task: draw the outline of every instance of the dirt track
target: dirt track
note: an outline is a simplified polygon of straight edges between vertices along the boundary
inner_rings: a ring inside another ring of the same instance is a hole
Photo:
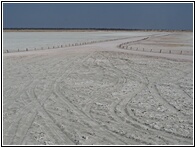
[[[132,40],[138,40],[147,36],[135,38],[75,47],[70,47],[66,49],[61,49],[4,54],[3,65],[3,144],[8,145],[107,145],[193,145],[193,70],[192,55],[165,54],[144,52],[127,50],[116,48],[120,44]]]

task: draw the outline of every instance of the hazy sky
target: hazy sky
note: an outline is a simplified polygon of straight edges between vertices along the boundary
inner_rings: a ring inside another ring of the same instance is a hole
[[[189,3],[159,3],[155,4],[149,3],[93,3],[74,3],[72,4],[64,3],[3,3],[3,27],[6,28],[112,28],[135,29],[187,29],[192,30],[193,26],[193,4]]]

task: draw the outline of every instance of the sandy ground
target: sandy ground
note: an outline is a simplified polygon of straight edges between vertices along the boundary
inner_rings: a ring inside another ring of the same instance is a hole
[[[3,144],[6,145],[193,145],[193,55],[173,53],[174,54],[138,51],[118,48],[117,46],[123,43],[129,42],[129,46],[136,46],[144,48],[150,47],[154,49],[165,48],[176,50],[179,48],[178,44],[182,44],[188,50],[192,50],[192,33],[159,33],[155,36],[149,36],[145,41],[143,40],[146,36],[108,42],[104,42],[74,47],[68,47],[64,49],[53,49],[38,51],[32,51],[16,53],[8,53],[3,55]],[[162,41],[163,44],[157,45],[158,41]],[[162,37],[167,34],[167,38]]]

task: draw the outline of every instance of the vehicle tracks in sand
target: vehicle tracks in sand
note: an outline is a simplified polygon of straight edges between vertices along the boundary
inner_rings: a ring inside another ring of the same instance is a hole
[[[143,82],[144,83],[139,85],[142,85],[137,89],[133,90],[129,93],[123,96],[124,98],[125,99],[120,99],[120,101],[118,101],[112,105],[111,110],[112,117],[121,124],[124,126],[122,127],[127,127],[127,129],[125,129],[126,132],[129,131],[131,132],[132,131],[133,133],[133,130],[136,130],[136,134],[138,130],[139,131],[146,135],[145,137],[149,137],[147,136],[150,135],[152,136],[154,133],[148,128],[144,125],[139,124],[131,118],[131,120],[127,120],[130,118],[125,117],[128,115],[124,114],[126,116],[122,116],[125,108],[125,114],[126,112],[126,106],[130,99],[131,98],[136,96],[142,90],[147,87],[146,81],[147,82],[149,82],[145,80],[145,76],[144,75],[142,79],[142,77],[140,78]],[[116,68],[120,73],[119,72],[119,76],[123,76],[125,74],[122,71]],[[143,139],[136,139],[141,142],[139,143],[144,143],[148,141],[143,141]],[[135,139],[136,136],[134,135],[130,136],[132,137],[129,136],[130,139],[131,137],[134,139]],[[171,139],[170,141],[169,138],[165,138],[168,139],[166,140],[165,141],[169,140],[171,143]],[[122,88],[122,86],[118,86],[118,88]],[[159,137],[160,140],[163,137]],[[132,71],[133,74],[133,72],[135,73],[135,71]],[[153,141],[150,142],[153,144]],[[137,75],[139,74],[137,73],[135,74]],[[115,67],[114,64],[113,67]],[[130,131],[130,128],[132,130]]]
[[[51,120],[50,116],[47,116],[49,114],[47,114],[43,108],[42,104],[39,101],[34,91],[34,89],[39,82],[39,80],[32,80],[32,82],[28,84],[28,87],[27,87],[20,92],[18,98],[22,93],[26,93],[27,94],[26,98],[27,96],[31,101],[30,103],[26,104],[17,111],[17,116],[13,117],[14,122],[12,123],[11,124],[8,129],[6,129],[7,132],[4,131],[4,144],[14,144],[19,145],[23,143],[24,137],[22,136],[26,136],[29,129],[32,124],[33,120],[32,122],[31,119],[34,119],[37,113],[35,115],[35,112],[42,113],[43,115],[43,112],[46,119],[43,120],[47,120],[50,124]],[[41,61],[46,60],[51,57],[47,57],[47,58],[44,59],[44,58],[39,61],[35,61],[38,63]],[[59,139],[61,139],[61,143],[59,144],[64,144],[67,143],[62,141],[66,141],[62,139],[59,137]],[[66,64],[69,65],[75,60],[73,59],[73,61],[69,61],[71,62]],[[57,130],[53,130],[55,134],[55,132]],[[47,95],[44,97],[48,97],[48,95],[44,94]],[[69,142],[69,140],[67,144],[71,143]],[[53,83],[52,81],[51,85]],[[36,99],[37,101],[37,102],[35,101]],[[37,107],[38,105],[39,107],[39,108]],[[50,61],[53,62],[55,61]],[[46,117],[48,117],[47,119]],[[30,120],[27,120],[28,119]],[[12,137],[14,138],[11,138]]]
[[[11,91],[5,91],[5,98],[8,97],[4,102],[4,119],[5,128],[3,133],[4,139],[3,143],[7,145],[36,144],[75,145],[91,144],[124,145],[161,145],[165,144],[172,145],[179,144],[188,145],[192,145],[192,137],[191,133],[192,117],[190,112],[186,112],[186,107],[190,106],[192,98],[189,91],[184,89],[191,89],[191,76],[187,71],[191,67],[190,63],[170,61],[165,59],[153,59],[148,57],[132,55],[132,54],[115,51],[92,50],[76,53],[75,51],[67,53],[65,51],[61,54],[57,52],[53,55],[39,56],[34,59],[29,58],[29,62],[21,64],[25,59],[18,60],[20,66],[20,70],[24,69],[24,74],[27,72],[28,76],[22,84],[19,79],[14,85],[19,84],[20,88],[14,99],[14,94],[9,94]],[[6,73],[14,73],[11,67],[7,69]],[[9,86],[11,82],[6,84],[6,89],[15,89]],[[10,76],[6,76],[4,82],[9,82]],[[182,97],[178,99],[176,93],[181,93]],[[16,74],[16,78],[20,78],[23,74]],[[181,104],[182,111],[177,111]],[[169,101],[172,97],[173,102]],[[168,95],[172,96],[169,99]],[[187,79],[182,77],[188,77]],[[187,69],[182,68],[187,67]]]
[[[98,134],[98,137],[100,137],[104,138],[101,136],[105,135],[104,137],[107,139],[111,139],[111,135],[113,137],[113,136],[117,138],[113,138],[115,139],[119,141],[119,144],[126,144],[119,136],[113,133],[112,133],[108,130],[102,125],[94,119],[88,116],[90,115],[87,114],[76,106],[76,105],[71,102],[68,97],[64,96],[60,90],[59,92],[59,88],[58,84],[61,80],[61,77],[65,77],[65,75],[62,75],[62,76],[58,78],[60,79],[54,84],[54,91],[55,93],[61,100],[63,102],[69,106],[76,111],[76,113],[79,119],[83,120],[88,121],[88,124],[92,127],[96,134]],[[92,55],[93,53],[84,58],[83,61]],[[68,73],[64,73],[67,75],[72,72],[70,70]],[[72,68],[74,68],[73,66]],[[105,131],[106,130],[108,131]]]

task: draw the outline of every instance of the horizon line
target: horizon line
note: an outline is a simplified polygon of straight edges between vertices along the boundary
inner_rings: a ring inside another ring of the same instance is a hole
[[[119,31],[117,30],[122,31],[120,30],[124,31],[122,30],[127,31],[137,31],[141,30],[146,31],[194,31],[191,29],[135,29],[119,28],[28,28],[24,27],[26,28],[20,27],[22,28],[3,28],[3,30],[114,30]]]

